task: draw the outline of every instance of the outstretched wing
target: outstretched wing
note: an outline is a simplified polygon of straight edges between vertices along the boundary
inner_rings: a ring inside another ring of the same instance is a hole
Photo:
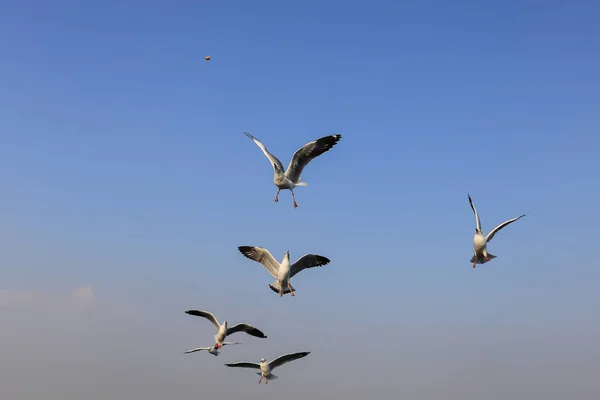
[[[252,336],[258,337],[261,338],[267,338],[267,337],[263,332],[256,328],[248,324],[245,324],[241,323],[236,325],[229,328],[228,328],[227,332],[227,336],[228,336],[237,332],[244,332]]]
[[[283,355],[270,362],[269,365],[270,369],[272,370],[288,362],[302,358],[311,353],[309,352],[300,352],[298,353],[294,353]]]
[[[296,184],[299,180],[303,170],[310,161],[331,149],[334,146],[338,143],[342,136],[341,133],[320,138],[314,141],[308,143],[295,152],[285,173],[286,176]]]
[[[260,365],[258,364],[247,362],[237,362],[235,363],[225,364],[225,366],[230,367],[250,368],[255,369],[260,369]]]
[[[468,194],[468,196],[469,202],[474,213],[476,220],[476,228],[480,233],[481,231],[481,226],[479,217],[475,207],[471,199],[470,194]]]
[[[278,277],[279,264],[271,254],[268,250],[258,246],[239,246],[238,249],[244,256],[263,265],[267,270],[274,278]]]
[[[290,270],[290,278],[292,277],[301,271],[308,268],[316,267],[320,267],[328,264],[331,261],[327,258],[319,255],[307,254],[303,256],[293,264],[291,265]]]
[[[189,311],[185,311],[185,313],[191,315],[205,318],[212,322],[214,326],[218,329],[220,328],[220,324],[219,323],[213,314],[209,312],[200,310],[187,310]]]
[[[187,354],[199,351],[207,351],[211,348],[207,347],[203,347],[201,348],[196,348],[185,352],[182,354]]]
[[[223,341],[222,346],[231,345],[240,345],[243,343],[237,342],[224,342]]]
[[[271,163],[274,170],[281,172],[284,172],[282,163],[281,163],[279,159],[269,152],[264,145],[256,138],[247,132],[244,132],[244,134],[254,141],[255,144],[260,148]]]
[[[486,237],[486,243],[491,241],[497,232],[506,226],[512,223],[525,216],[527,214],[524,214],[520,216],[506,221],[502,223],[496,227],[491,231],[490,231]]]

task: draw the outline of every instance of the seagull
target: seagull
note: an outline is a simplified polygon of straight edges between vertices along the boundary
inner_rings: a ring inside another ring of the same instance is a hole
[[[295,290],[290,283],[290,279],[299,272],[305,269],[315,267],[320,267],[326,265],[331,261],[327,258],[319,255],[307,254],[298,259],[294,264],[290,265],[290,254],[287,250],[280,265],[267,249],[257,246],[239,246],[238,249],[244,256],[263,265],[266,269],[276,280],[268,285],[274,292],[279,293],[281,298],[285,293],[290,293],[293,297]]]
[[[307,356],[311,352],[300,352],[298,353],[294,353],[283,355],[268,363],[263,357],[260,361],[260,364],[253,363],[247,362],[239,362],[228,364],[224,364],[228,367],[239,367],[244,368],[261,369],[258,373],[261,377],[258,383],[260,384],[263,378],[265,379],[265,384],[268,384],[268,379],[275,379],[278,377],[270,372],[280,366],[291,361],[299,359]]]
[[[338,143],[342,136],[341,134],[326,136],[310,142],[306,144],[295,152],[286,171],[284,171],[283,165],[279,159],[270,153],[260,141],[249,133],[245,132],[243,133],[255,142],[255,144],[260,148],[271,163],[274,170],[274,175],[273,182],[279,188],[274,201],[279,202],[278,197],[280,190],[287,189],[291,191],[292,195],[294,208],[298,207],[295,199],[294,190],[295,186],[307,186],[308,184],[300,180],[303,169],[315,158],[326,152]]]
[[[215,346],[209,346],[211,347],[206,347],[196,348],[185,352],[182,354],[187,354],[200,351],[207,351],[211,354],[217,357],[220,353]],[[234,345],[241,344],[243,343],[233,342],[224,342],[223,341],[222,346],[229,345]]]
[[[229,328],[228,329],[227,320],[220,324],[212,313],[206,311],[196,310],[189,310],[184,313],[191,315],[205,318],[212,322],[217,329],[217,333],[215,336],[215,349],[220,349],[225,345],[224,341],[226,337],[237,332],[245,332],[250,335],[260,338],[267,338],[262,331],[250,325],[241,323]]]
[[[525,216],[527,214],[524,214],[506,221],[500,224],[493,229],[485,236],[482,233],[480,220],[478,214],[470,196],[468,193],[468,199],[476,219],[476,228],[473,240],[474,251],[474,255],[470,260],[473,264],[473,268],[476,268],[476,264],[484,264],[497,256],[487,252],[487,243],[491,241],[497,232],[506,226]]]

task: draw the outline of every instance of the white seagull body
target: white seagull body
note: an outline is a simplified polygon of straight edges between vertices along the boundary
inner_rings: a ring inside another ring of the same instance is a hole
[[[298,353],[292,353],[281,356],[270,362],[268,362],[263,358],[261,359],[259,364],[247,362],[240,362],[228,364],[224,364],[228,367],[236,367],[256,369],[261,370],[258,373],[261,377],[258,383],[260,384],[263,378],[266,385],[270,379],[272,380],[278,378],[271,372],[276,368],[288,362],[302,358],[311,353],[309,352],[300,352]]]
[[[280,190],[285,189],[290,190],[292,194],[294,208],[299,207],[295,201],[294,188],[297,186],[307,186],[307,183],[300,181],[302,172],[306,165],[315,158],[326,152],[338,143],[342,136],[341,134],[337,134],[323,137],[306,144],[295,152],[286,171],[284,171],[283,165],[279,159],[269,152],[263,144],[257,138],[246,132],[244,132],[263,152],[271,163],[274,170],[274,175],[273,182],[279,188],[274,201],[278,203],[278,197]]]
[[[227,320],[220,324],[212,313],[200,310],[189,310],[184,313],[191,315],[205,318],[212,322],[217,329],[217,333],[214,338],[215,340],[215,344],[214,348],[217,349],[221,348],[225,345],[224,341],[226,337],[237,332],[244,332],[252,336],[260,338],[267,338],[262,331],[250,325],[241,323],[228,328]]]
[[[220,354],[219,350],[214,346],[209,346],[211,347],[206,347],[196,348],[185,352],[182,354],[187,354],[196,352],[201,351],[208,351],[208,353],[213,354],[211,355],[217,356]],[[224,342],[223,341],[222,346],[231,345],[235,345],[240,344],[242,343],[234,342]]]
[[[476,228],[473,240],[474,251],[474,255],[470,260],[473,264],[473,268],[476,268],[476,264],[484,264],[497,256],[487,252],[487,243],[491,241],[497,232],[506,226],[525,216],[527,214],[524,214],[506,221],[500,224],[493,229],[485,236],[482,233],[480,220],[475,207],[469,194],[468,195],[468,199],[476,219]]]
[[[257,246],[239,246],[238,249],[244,256],[263,265],[265,268],[276,280],[268,285],[274,292],[279,293],[281,298],[285,294],[290,292],[293,297],[295,289],[290,285],[290,279],[295,275],[301,271],[308,268],[319,267],[326,265],[331,261],[327,258],[319,255],[309,254],[304,255],[293,264],[290,265],[289,251],[286,252],[281,263],[277,262],[276,260],[267,249]]]

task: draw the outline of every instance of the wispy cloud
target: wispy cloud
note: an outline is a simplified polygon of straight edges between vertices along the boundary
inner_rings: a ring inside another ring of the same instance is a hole
[[[117,305],[106,299],[97,297],[92,286],[82,286],[75,289],[70,293],[60,293],[56,294],[30,290],[0,290],[0,309],[4,309],[7,311],[27,311],[36,310],[45,312],[60,313],[83,313],[98,312],[120,317],[131,317],[136,314],[133,308],[122,305]]]

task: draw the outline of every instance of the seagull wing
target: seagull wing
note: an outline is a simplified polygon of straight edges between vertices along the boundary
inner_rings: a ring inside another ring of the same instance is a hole
[[[284,355],[281,356],[270,362],[269,361],[269,366],[271,370],[272,370],[288,362],[302,358],[311,353],[309,352],[300,352],[298,353],[292,353]]]
[[[256,138],[247,132],[244,132],[244,134],[254,141],[255,144],[260,148],[271,163],[274,170],[281,172],[284,172],[283,166],[280,160],[268,151],[262,142],[261,142]]]
[[[476,227],[479,232],[481,232],[481,226],[479,217],[475,207],[473,203],[469,194],[468,195],[469,202],[474,213],[476,220]]]
[[[201,348],[196,348],[185,352],[182,354],[187,354],[199,351],[207,351],[211,348],[207,347],[203,347]]]
[[[237,362],[235,363],[225,364],[225,366],[230,367],[250,368],[255,369],[260,369],[260,365],[258,364],[247,362]]]
[[[268,250],[258,246],[239,246],[238,249],[244,256],[263,265],[267,270],[273,277],[278,278],[278,272],[280,264],[278,263]]]
[[[303,170],[310,161],[331,149],[334,146],[338,143],[342,136],[341,133],[320,138],[314,141],[308,143],[295,152],[285,173],[286,176],[296,184],[299,180]]]
[[[319,255],[310,254],[306,254],[294,263],[290,268],[290,278],[292,277],[301,271],[308,268],[319,267],[326,265],[331,261],[327,258]]]
[[[185,311],[185,313],[191,315],[205,318],[212,322],[214,326],[218,329],[220,329],[220,325],[219,323],[213,314],[209,312],[200,310],[187,310],[189,311]]]
[[[520,216],[506,221],[500,224],[492,230],[490,231],[486,237],[486,243],[491,241],[497,232],[506,226],[512,223],[525,216],[527,214],[524,214]]]
[[[227,336],[228,336],[237,332],[244,332],[252,336],[258,337],[261,338],[267,338],[267,337],[263,332],[256,328],[250,325],[241,323],[236,325],[229,328],[228,328],[227,332]]]

